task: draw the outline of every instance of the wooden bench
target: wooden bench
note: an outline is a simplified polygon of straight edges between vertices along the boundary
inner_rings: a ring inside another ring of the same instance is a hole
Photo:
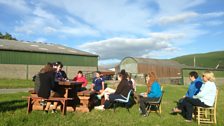
[[[76,107],[76,110],[82,112],[89,112],[90,110],[90,105],[89,107],[90,103],[89,105],[90,101],[91,94],[92,96],[95,92],[94,91],[84,90],[85,91],[77,92],[78,99],[79,98],[80,99],[80,103],[79,107]]]
[[[25,98],[29,99],[28,100],[28,104],[27,111],[28,115],[33,109],[33,106],[35,102],[38,102],[42,100],[49,102],[60,102],[62,105],[61,109],[62,115],[65,115],[67,110],[66,107],[67,109],[67,101],[69,100],[73,100],[73,98],[68,98],[54,97],[46,99],[41,97],[35,96],[29,96]]]

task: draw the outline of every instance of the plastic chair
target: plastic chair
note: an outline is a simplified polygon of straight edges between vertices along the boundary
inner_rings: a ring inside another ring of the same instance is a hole
[[[113,108],[115,113],[116,104],[118,103],[120,103],[124,104],[130,114],[129,108],[127,104],[129,103],[130,99],[130,97],[133,91],[131,90],[130,90],[127,97],[121,96],[124,98],[122,99],[115,99],[113,102]]]

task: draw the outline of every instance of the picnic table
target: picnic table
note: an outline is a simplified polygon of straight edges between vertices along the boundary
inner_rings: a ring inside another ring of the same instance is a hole
[[[91,101],[90,100],[91,96],[95,94],[95,92],[93,91],[87,90],[83,90],[85,91],[78,92],[77,95],[80,100],[80,105],[77,107],[76,108],[77,111],[84,112],[89,112],[92,106],[90,104]]]
[[[58,83],[59,85],[64,87],[65,91],[64,97],[67,98],[69,98],[69,90],[75,90],[77,92],[80,90],[83,83],[84,82],[71,81],[68,80],[64,81],[59,81]]]

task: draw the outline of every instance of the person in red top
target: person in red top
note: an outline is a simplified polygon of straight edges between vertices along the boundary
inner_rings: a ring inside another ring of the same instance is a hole
[[[73,81],[81,82],[85,82],[82,84],[82,86],[81,90],[84,91],[82,90],[87,90],[86,85],[87,87],[88,82],[85,76],[84,76],[82,71],[78,71],[77,75],[73,78]]]

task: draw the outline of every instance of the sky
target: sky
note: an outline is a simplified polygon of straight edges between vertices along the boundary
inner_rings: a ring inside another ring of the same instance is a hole
[[[4,33],[7,32],[19,40],[52,43],[59,44],[78,49],[99,55],[99,65],[118,63],[125,57],[130,56],[137,57],[163,59],[167,59],[190,54],[224,50],[224,0],[52,0],[0,0],[1,13],[0,14],[0,32]]]

